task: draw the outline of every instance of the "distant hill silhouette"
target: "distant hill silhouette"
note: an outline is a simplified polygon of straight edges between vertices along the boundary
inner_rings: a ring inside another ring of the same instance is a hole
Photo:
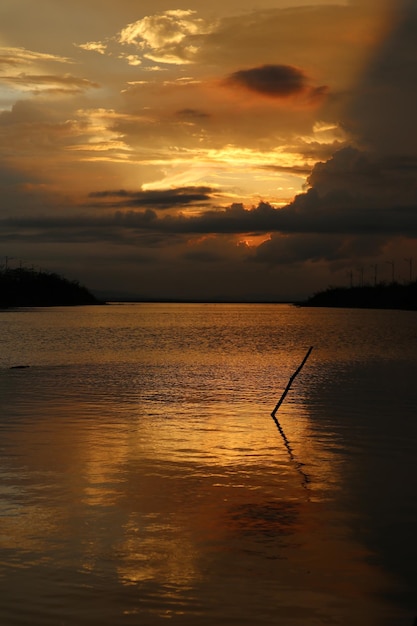
[[[381,283],[374,286],[367,285],[352,287],[330,287],[323,291],[316,293],[305,301],[297,303],[299,306],[314,307],[335,307],[358,308],[394,309],[413,310],[417,310],[417,280],[404,285],[395,282],[390,284]]]
[[[8,268],[0,271],[0,308],[35,306],[69,306],[103,304],[83,286],[76,281],[70,281],[57,274],[20,268],[12,269]]]

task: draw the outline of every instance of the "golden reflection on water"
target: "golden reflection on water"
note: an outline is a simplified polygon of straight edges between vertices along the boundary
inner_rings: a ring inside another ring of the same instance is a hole
[[[346,423],[333,413],[343,405],[343,395],[336,410],[334,390],[326,377],[328,371],[337,380],[337,366],[326,368],[336,352],[326,334],[327,346],[316,352],[278,414],[279,430],[269,414],[305,349],[295,352],[293,334],[277,357],[276,345],[281,349],[282,331],[268,319],[262,332],[258,322],[248,328],[245,314],[253,309],[233,307],[232,341],[222,325],[221,314],[211,323],[198,307],[198,323],[190,337],[186,337],[187,322],[178,309],[175,332],[170,336],[170,308],[149,308],[159,314],[157,325],[149,318],[143,326],[153,332],[142,345],[143,328],[135,321],[133,340],[124,325],[106,334],[113,364],[93,367],[88,359],[107,359],[108,352],[91,339],[88,354],[69,353],[71,358],[87,361],[87,367],[41,367],[10,375],[2,406],[10,420],[1,423],[3,455],[0,472],[0,576],[17,608],[22,584],[20,573],[27,571],[27,589],[46,588],[49,595],[75,606],[91,599],[92,588],[100,595],[101,626],[124,623],[109,610],[120,602],[124,614],[147,626],[169,618],[182,626],[187,616],[202,624],[271,624],[277,618],[286,626],[337,624],[381,626],[396,614],[387,592],[396,591],[396,583],[370,560],[374,556],[352,529],[366,521],[360,508],[351,508],[351,486],[347,470],[349,458],[341,448]],[[340,332],[340,318],[333,319],[338,345],[350,336],[354,321]],[[107,327],[105,309],[90,323],[95,330]],[[309,319],[304,316],[299,324],[304,342]],[[346,343],[338,355],[351,354],[358,348]],[[168,342],[152,352],[155,336]],[[194,373],[194,357],[201,347],[200,364]],[[57,571],[64,583],[54,588]],[[229,350],[244,332],[239,348]],[[126,351],[112,352],[119,341]],[[66,623],[91,625],[76,618]],[[263,307],[255,310],[262,323]],[[275,347],[269,352],[261,352],[272,343]]]
[[[19,457],[11,461],[10,472],[20,476],[20,483],[11,489],[2,512],[2,547],[26,557],[16,556],[15,567],[31,567],[58,561],[88,574],[110,571],[126,589],[152,583],[158,586],[158,601],[147,609],[166,616],[182,615],[188,604],[179,590],[190,589],[208,609],[211,595],[227,608],[232,597],[246,605],[244,580],[262,597],[264,585],[277,587],[272,603],[294,620],[298,610],[324,612],[330,620],[351,612],[354,623],[368,626],[373,621],[357,621],[357,607],[363,605],[364,614],[380,608],[369,599],[391,581],[366,561],[370,554],[349,535],[349,518],[340,501],[334,512],[324,505],[330,488],[335,502],[343,500],[343,477],[331,449],[322,450],[310,436],[308,415],[301,405],[289,403],[278,416],[292,450],[291,457],[268,413],[243,404],[229,408],[219,405],[202,419],[182,420],[168,413],[150,418],[131,409],[133,418],[125,423],[105,405],[77,404],[42,406],[38,415],[34,405],[30,427],[9,434],[9,446],[19,448]],[[312,477],[306,489],[296,467],[299,462]]]
[[[160,584],[165,585],[169,584],[183,586],[191,585],[201,578],[195,546],[191,538],[187,536],[187,527],[171,523],[155,521],[136,512],[131,514],[123,529],[124,539],[118,548],[118,554],[121,558],[117,569],[121,582],[125,584],[137,583],[143,581],[158,580]]]

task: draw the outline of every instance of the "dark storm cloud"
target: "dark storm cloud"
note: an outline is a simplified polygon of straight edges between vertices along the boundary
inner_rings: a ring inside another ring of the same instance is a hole
[[[196,216],[169,216],[158,224],[158,228],[172,232],[219,233],[257,233],[268,232],[325,234],[396,235],[417,236],[417,159],[409,157],[380,157],[348,147],[336,152],[329,161],[316,164],[308,179],[310,187],[305,193],[297,195],[291,203],[280,209],[276,209],[266,202],[261,202],[256,208],[246,209],[239,203],[221,210],[207,210]]]
[[[336,152],[326,163],[317,163],[307,181],[311,187],[307,192],[296,196],[293,202],[282,209],[279,219],[282,225],[282,232],[365,234],[379,234],[413,236],[417,235],[417,160],[409,157],[385,157],[381,158],[349,147]]]
[[[229,75],[226,79],[227,84],[244,87],[252,91],[271,96],[283,97],[288,96],[301,91],[306,87],[306,76],[297,68],[286,65],[263,65],[263,66],[237,71]]]
[[[151,222],[157,222],[157,214],[153,211],[149,209],[141,212],[137,211],[117,212],[103,216],[85,215],[75,215],[66,217],[58,216],[16,217],[0,220],[0,241],[47,242],[73,243],[122,242],[136,242],[144,237],[159,238],[159,243],[166,245],[166,235],[161,239],[157,229],[151,229]]]
[[[417,200],[414,206],[394,206],[389,208],[365,207],[354,206],[355,197],[340,193],[331,193],[324,198],[320,198],[315,190],[311,190],[297,197],[293,203],[282,209],[276,209],[267,203],[261,203],[255,208],[250,210],[238,205],[219,211],[206,211],[202,215],[188,218],[184,216],[169,217],[155,222],[152,226],[168,232],[197,233],[227,233],[231,234],[275,232],[289,233],[341,234],[345,233],[358,234],[392,234],[417,235]]]
[[[88,217],[83,216],[71,218],[9,218],[1,221],[2,239],[19,238],[27,238],[43,241],[45,236],[59,241],[83,238],[83,232],[90,240],[117,239],[125,239],[127,233],[149,232],[181,235],[204,234],[253,234],[269,232],[277,232],[289,234],[357,234],[417,236],[417,206],[398,206],[391,209],[371,210],[366,211],[351,208],[350,203],[346,198],[338,196],[330,196],[322,203],[316,193],[311,190],[283,209],[276,209],[267,203],[262,203],[252,210],[236,205],[220,211],[207,211],[199,216],[187,217],[183,215],[160,217],[152,210],[119,212],[103,217],[94,216]]]
[[[306,176],[311,173],[311,167],[294,165],[295,166],[271,165],[265,165],[263,166],[259,166],[259,169],[263,170],[281,172],[292,173],[297,175]]]
[[[184,205],[206,203],[214,192],[214,189],[206,186],[187,186],[172,189],[140,191],[113,190],[93,192],[89,194],[89,198],[94,198],[101,201],[106,200],[106,202],[100,202],[94,205],[113,208],[118,207],[132,207],[151,206],[160,209],[168,209]],[[112,198],[116,200],[108,200]]]
[[[275,98],[284,98],[299,94],[309,93],[310,97],[314,98],[321,97],[326,93],[327,89],[325,86],[314,88],[309,87],[306,75],[298,68],[288,65],[265,65],[257,67],[236,71],[228,76],[225,81],[226,85],[242,87],[250,91]]]
[[[416,119],[417,101],[417,83],[415,79],[417,62],[417,0],[398,0],[397,12],[393,13],[393,25],[390,35],[386,37],[358,86],[349,111],[352,128],[360,137],[362,142],[370,146],[381,154],[416,155],[417,133]]]
[[[334,263],[348,259],[351,264],[352,259],[364,257],[371,258],[376,256],[382,252],[388,238],[387,236],[371,235],[362,235],[308,234],[294,234],[290,236],[274,233],[269,239],[258,246],[252,260],[273,265],[312,262],[316,263],[324,261]]]
[[[329,196],[345,196],[350,199],[351,206],[361,208],[389,208],[398,205],[415,205],[417,198],[417,157],[403,156],[379,156],[372,153],[361,151],[351,147],[347,147],[338,151],[327,161],[317,163],[308,178],[308,182],[312,189],[324,203]],[[303,195],[296,198],[295,202],[303,202]]]

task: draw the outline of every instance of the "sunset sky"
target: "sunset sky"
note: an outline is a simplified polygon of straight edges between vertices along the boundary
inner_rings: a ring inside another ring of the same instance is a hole
[[[141,296],[145,298],[209,298],[273,300],[301,298],[329,285],[378,280],[407,280],[417,265],[417,0],[224,0],[175,2],[162,0],[2,0],[0,8],[0,263],[53,270],[107,294]]]

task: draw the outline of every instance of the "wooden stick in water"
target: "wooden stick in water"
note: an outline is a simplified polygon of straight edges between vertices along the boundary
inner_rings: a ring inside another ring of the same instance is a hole
[[[307,352],[303,360],[297,369],[290,378],[288,383],[280,399],[271,414],[272,417],[275,418],[275,415],[281,405],[291,386],[294,380],[301,370],[306,362],[313,348],[312,345]]]

